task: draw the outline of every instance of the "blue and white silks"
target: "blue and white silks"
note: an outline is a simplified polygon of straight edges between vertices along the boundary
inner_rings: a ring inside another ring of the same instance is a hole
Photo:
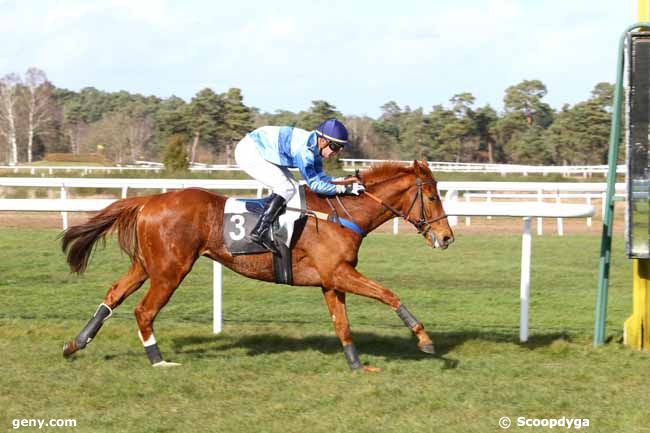
[[[323,172],[323,164],[317,143],[317,135],[315,131],[308,131],[298,128],[291,127],[265,126],[247,134],[256,144],[262,158],[281,167],[298,168],[311,190],[319,194],[336,195],[336,186],[331,183],[332,178]]]

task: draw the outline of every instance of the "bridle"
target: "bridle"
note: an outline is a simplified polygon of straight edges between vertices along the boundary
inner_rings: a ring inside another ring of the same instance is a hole
[[[416,180],[415,184],[416,188],[416,192],[406,212],[397,209],[366,190],[363,194],[380,204],[397,216],[412,224],[417,230],[419,234],[423,234],[425,237],[431,228],[431,224],[443,219],[447,219],[447,215],[443,213],[443,215],[429,219],[427,217],[424,204],[423,187],[426,184],[435,186],[435,181],[432,179],[423,180],[416,176]],[[410,212],[419,200],[420,214],[418,219],[414,219],[409,216]],[[435,198],[431,199],[433,201],[440,200],[438,193]],[[357,178],[361,179],[357,172]]]

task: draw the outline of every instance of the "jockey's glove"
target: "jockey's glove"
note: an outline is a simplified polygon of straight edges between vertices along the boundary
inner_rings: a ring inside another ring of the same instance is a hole
[[[355,182],[350,184],[342,185],[336,185],[336,190],[337,194],[358,195],[365,191],[365,187],[359,183]]]

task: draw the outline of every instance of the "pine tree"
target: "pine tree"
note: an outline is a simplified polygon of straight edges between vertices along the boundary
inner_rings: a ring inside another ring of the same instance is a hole
[[[163,160],[166,170],[172,173],[185,172],[189,167],[189,162],[188,158],[186,137],[180,134],[176,134],[171,136],[167,139],[167,143],[165,147]]]
[[[221,95],[216,94],[211,88],[205,88],[196,94],[192,99],[189,106],[189,123],[192,136],[192,140],[190,158],[190,162],[196,161],[196,151],[200,142],[217,152],[219,145],[219,136],[223,128],[225,114],[224,101]]]
[[[225,144],[226,152],[226,164],[234,164],[233,151],[235,144],[245,136],[245,134],[253,129],[253,117],[250,109],[244,105],[241,90],[237,88],[230,88],[226,94],[222,95],[224,107],[224,113],[223,122],[219,130],[219,139]]]

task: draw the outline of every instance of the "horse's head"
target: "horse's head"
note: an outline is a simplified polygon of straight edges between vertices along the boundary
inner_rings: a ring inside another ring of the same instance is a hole
[[[426,161],[414,161],[413,166],[413,170],[415,178],[414,184],[408,188],[408,193],[403,196],[407,201],[405,214],[407,218],[425,238],[427,243],[432,247],[446,249],[454,240],[453,231],[449,225],[437,187],[437,183]]]
[[[357,173],[358,179],[368,187],[372,187],[370,192],[367,188],[365,194],[381,205],[396,216],[400,216],[411,223],[426,240],[431,247],[446,249],[454,240],[453,233],[448,223],[437,188],[437,184],[430,169],[425,161],[414,161],[413,166],[409,167],[393,163],[389,163],[376,166],[364,173]],[[375,192],[383,197],[375,196]]]

